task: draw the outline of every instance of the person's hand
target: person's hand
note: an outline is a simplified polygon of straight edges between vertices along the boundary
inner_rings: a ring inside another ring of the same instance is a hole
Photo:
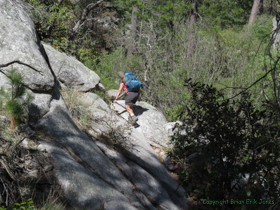
[[[112,102],[115,103],[117,100],[116,99]]]

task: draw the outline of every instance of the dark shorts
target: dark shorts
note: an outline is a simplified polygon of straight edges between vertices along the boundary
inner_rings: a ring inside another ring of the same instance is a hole
[[[139,92],[130,92],[128,93],[130,94],[126,95],[125,100],[125,105],[134,105],[138,99],[139,95]]]

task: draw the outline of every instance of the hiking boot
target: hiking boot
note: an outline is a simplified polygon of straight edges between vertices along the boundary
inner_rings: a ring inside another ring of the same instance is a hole
[[[138,120],[138,116],[137,118],[134,114],[131,118],[131,124],[134,125]]]
[[[129,114],[128,118],[128,122],[131,123],[132,119],[132,118]]]

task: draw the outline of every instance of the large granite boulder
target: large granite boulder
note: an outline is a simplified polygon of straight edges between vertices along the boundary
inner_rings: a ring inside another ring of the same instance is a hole
[[[72,88],[84,92],[92,90],[98,85],[100,81],[100,77],[93,71],[89,69],[76,59],[74,57],[68,56],[64,53],[61,53],[56,50],[51,46],[47,44],[44,43],[43,45],[45,49],[52,67],[59,81],[69,88]]]
[[[169,138],[168,137],[168,133],[166,129],[165,130],[165,125],[167,121],[164,115],[160,112],[156,110],[156,108],[149,104],[145,102],[137,102],[133,107],[134,114],[138,117],[139,120],[137,122],[138,125],[136,129],[140,131],[139,132],[143,133],[145,137],[151,144],[155,144],[163,146],[168,147]],[[129,115],[126,111],[125,107],[125,101],[123,100],[118,100],[117,103],[116,103],[112,105],[112,109],[116,110],[121,116],[127,120]]]
[[[24,78],[24,82],[31,90],[45,92],[51,92],[54,86],[54,77],[48,65],[43,48],[39,40],[34,27],[34,24],[28,14],[17,1],[12,1],[0,0],[0,23],[1,27],[0,34],[0,64],[6,64],[16,60],[25,64],[14,63],[13,67],[18,69]],[[0,80],[2,85],[4,82],[5,78],[1,73]],[[8,68],[12,68],[8,65],[4,70]]]
[[[91,127],[90,134],[98,140],[100,135],[108,135],[114,132],[114,137],[116,137],[118,142],[125,145],[125,157],[115,151],[109,149],[104,145],[98,142],[97,144],[105,153],[129,179],[134,185],[138,189],[146,195],[149,200],[160,205],[168,207],[167,209],[176,209],[180,206],[186,208],[185,192],[182,187],[178,187],[178,184],[160,161],[156,152],[152,149],[151,145],[155,145],[161,147],[162,144],[167,145],[168,141],[168,134],[164,127],[166,120],[161,118],[162,116],[160,112],[156,111],[154,107],[144,102],[139,103],[134,112],[139,118],[140,124],[135,128],[127,123],[127,117],[128,115],[124,107],[124,101],[118,101],[118,103],[111,106],[117,110],[117,114],[109,110],[105,111],[101,109],[107,109],[107,107],[89,107],[92,112]],[[149,120],[149,112],[152,115],[158,115],[158,121]],[[151,186],[155,188],[154,192],[161,192],[161,197],[158,197],[151,193]],[[142,123],[146,120],[148,121],[148,125],[153,128],[142,127]],[[157,126],[160,126],[161,134],[155,133]],[[138,114],[143,112],[148,111],[147,115]],[[85,101],[82,96],[80,101]],[[131,170],[131,173],[126,172]]]
[[[55,162],[54,167],[55,173],[62,188],[71,205],[76,207],[78,209],[87,209],[91,210],[96,209],[127,209],[136,210],[136,208],[129,202],[128,198],[124,194],[127,192],[122,193],[113,187],[108,183],[105,182],[95,174],[91,173],[84,167],[75,160],[66,152],[58,147],[48,143],[44,142],[39,142],[41,143],[38,148],[41,150],[45,150],[50,153]],[[122,177],[118,177],[122,179],[117,179],[117,177],[113,178],[121,183],[121,181],[126,180]],[[103,208],[104,204],[111,207]],[[137,205],[141,207],[141,203]],[[132,186],[127,186],[130,187],[132,190]],[[124,187],[126,183],[123,183]]]
[[[12,1],[0,0],[0,23],[1,27],[0,36],[0,64],[13,63],[13,67],[18,69],[18,70],[22,75],[25,83],[31,91],[31,93],[35,92],[39,94],[33,94],[34,100],[30,109],[30,117],[34,119],[38,119],[49,111],[49,106],[55,83],[55,76],[50,67],[47,56],[39,40],[34,27],[34,24],[29,16],[28,11],[23,2],[18,0]],[[0,73],[0,86],[10,87],[9,86],[5,75]],[[12,66],[3,67],[3,73],[8,69],[12,68]]]

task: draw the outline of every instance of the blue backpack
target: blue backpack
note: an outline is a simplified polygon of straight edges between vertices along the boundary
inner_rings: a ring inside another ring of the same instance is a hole
[[[138,79],[135,75],[134,73],[130,72],[123,72],[126,78],[126,80],[125,84],[128,89],[127,90],[127,91],[132,92],[136,92],[140,91],[140,88],[144,86],[143,85]]]

